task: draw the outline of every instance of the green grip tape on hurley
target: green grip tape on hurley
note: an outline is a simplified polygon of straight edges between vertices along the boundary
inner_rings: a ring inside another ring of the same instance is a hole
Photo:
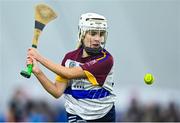
[[[22,70],[20,73],[23,77],[28,78],[32,77],[31,76],[33,65],[34,64],[28,64],[25,70]]]
[[[25,70],[22,70],[20,73],[23,77],[28,78],[32,77],[31,76],[33,65],[34,64],[28,64]],[[33,44],[32,45],[33,48],[37,48],[37,45]]]

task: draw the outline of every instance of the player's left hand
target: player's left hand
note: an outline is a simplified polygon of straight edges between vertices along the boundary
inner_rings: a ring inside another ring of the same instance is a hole
[[[41,72],[41,71],[38,65],[38,61],[32,57],[31,56],[27,56],[26,62],[27,66],[29,64],[33,64],[33,67],[32,72],[35,74],[37,74]]]
[[[32,58],[33,62],[33,69],[32,69],[34,74],[38,74],[42,72],[39,66],[38,67],[38,63],[36,59]]]

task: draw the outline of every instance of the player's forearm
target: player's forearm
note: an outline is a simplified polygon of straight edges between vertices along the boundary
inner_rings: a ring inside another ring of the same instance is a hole
[[[44,57],[41,57],[39,60],[39,62],[45,66],[47,68],[58,75],[62,75],[61,76],[67,79],[71,79],[79,77],[83,77],[82,76],[77,74],[79,73],[77,72],[71,68],[65,67],[59,64],[57,64],[48,59]]]
[[[34,73],[34,74],[37,78],[46,91],[56,98],[60,97],[63,93],[64,92],[59,92],[54,83],[49,80],[42,71],[38,73]]]

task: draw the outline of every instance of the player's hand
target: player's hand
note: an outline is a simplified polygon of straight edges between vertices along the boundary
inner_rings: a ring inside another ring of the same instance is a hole
[[[26,63],[26,65],[34,63],[33,62],[33,61],[31,57],[29,56],[27,56]]]
[[[33,67],[32,72],[35,74],[37,74],[41,72],[40,68],[39,68],[37,60],[30,56],[27,56],[26,62],[27,66],[29,64],[33,64]]]
[[[33,67],[32,71],[34,74],[38,74],[42,72],[41,71],[38,65],[38,63],[36,59],[32,58],[33,62]]]
[[[28,50],[28,54],[26,54],[32,58],[36,59],[38,62],[40,60],[42,56],[40,54],[36,48],[29,48]]]

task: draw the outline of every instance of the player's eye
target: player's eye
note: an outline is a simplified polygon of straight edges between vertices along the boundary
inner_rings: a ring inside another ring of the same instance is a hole
[[[101,31],[103,32],[100,32],[100,37],[105,36],[105,31]]]
[[[90,32],[91,36],[94,36],[98,34],[97,31],[92,31]]]
[[[90,35],[93,36],[97,35],[97,33],[100,37],[105,36],[105,33],[107,32],[103,31],[92,31],[94,30],[90,31]]]

